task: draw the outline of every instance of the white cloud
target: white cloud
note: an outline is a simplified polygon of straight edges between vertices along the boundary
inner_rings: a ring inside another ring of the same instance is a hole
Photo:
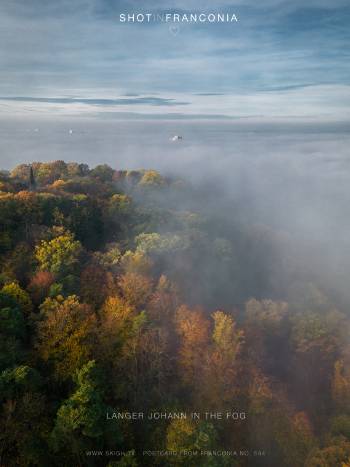
[[[328,85],[326,86],[309,86],[301,88],[270,92],[243,93],[216,95],[193,95],[178,93],[171,96],[175,103],[170,106],[163,105],[161,106],[148,103],[148,96],[139,96],[140,102],[126,103],[94,105],[90,103],[73,102],[63,103],[31,102],[0,100],[0,115],[4,117],[9,114],[16,116],[26,115],[35,118],[42,116],[55,118],[81,116],[90,117],[109,116],[113,118],[116,113],[120,117],[124,114],[128,116],[133,113],[149,117],[166,115],[170,114],[184,116],[188,118],[200,115],[207,116],[218,116],[233,118],[281,119],[311,119],[315,121],[331,120],[336,121],[350,120],[350,86],[342,85]],[[158,99],[169,99],[169,95],[156,94]],[[102,98],[93,94],[92,98]],[[182,102],[189,102],[189,105],[183,105]],[[119,99],[125,99],[124,95]]]

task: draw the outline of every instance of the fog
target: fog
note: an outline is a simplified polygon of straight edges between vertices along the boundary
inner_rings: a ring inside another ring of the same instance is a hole
[[[113,121],[105,120],[11,120],[0,123],[0,156],[2,169],[10,169],[19,163],[60,159],[88,163],[91,167],[104,162],[117,169],[153,168],[166,175],[179,176],[200,187],[204,194],[201,209],[216,212],[227,222],[242,222],[248,225],[263,225],[280,235],[288,237],[288,252],[284,243],[276,242],[275,254],[294,265],[297,271],[308,271],[328,290],[337,295],[344,304],[350,304],[350,293],[348,285],[350,270],[350,149],[349,125],[342,123],[261,123],[248,120],[226,120],[208,121],[164,120],[142,121],[135,120]],[[181,135],[183,140],[170,141],[173,135]]]

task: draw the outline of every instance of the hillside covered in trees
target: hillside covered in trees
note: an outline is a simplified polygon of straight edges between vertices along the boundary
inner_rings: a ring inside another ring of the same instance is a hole
[[[231,204],[226,210],[216,209],[219,195],[209,187],[195,187],[183,180],[163,176],[153,170],[121,171],[102,164],[92,169],[84,164],[57,162],[22,165],[0,175],[0,466],[15,466],[181,466],[350,467],[350,377],[349,306],[317,279],[317,275],[300,267],[294,258],[289,236],[265,226],[245,222],[243,213]],[[234,412],[246,414],[240,419],[166,418],[151,420],[108,419],[106,414],[123,413]],[[144,455],[144,451],[163,451],[163,455]],[[232,451],[229,457],[214,452]],[[184,455],[185,450],[197,453],[189,456]]]

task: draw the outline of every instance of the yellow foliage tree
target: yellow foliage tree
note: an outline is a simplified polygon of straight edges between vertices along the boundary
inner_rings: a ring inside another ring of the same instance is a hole
[[[65,380],[71,377],[77,369],[78,369],[89,360],[92,354],[93,346],[95,339],[95,332],[96,320],[95,315],[90,306],[80,303],[77,296],[73,295],[66,298],[59,296],[53,299],[48,297],[40,307],[40,320],[37,327],[37,333],[36,346],[40,357],[53,368],[54,375],[58,378]]]

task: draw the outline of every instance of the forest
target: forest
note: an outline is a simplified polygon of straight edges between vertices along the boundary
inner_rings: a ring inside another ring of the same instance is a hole
[[[350,467],[350,375],[349,304],[321,280],[315,271],[303,267],[295,259],[293,244],[287,234],[260,223],[246,222],[243,210],[234,204],[218,209],[220,191],[208,186],[195,186],[184,179],[161,174],[154,170],[116,170],[102,164],[90,169],[86,164],[57,161],[22,165],[0,173],[0,463],[2,467],[22,466],[63,467],[87,466],[128,467],[154,466],[219,467]],[[148,419],[147,413],[245,413],[244,417],[213,418],[171,417]],[[145,413],[143,419],[111,417],[115,414]],[[214,455],[227,451],[232,455]]]

